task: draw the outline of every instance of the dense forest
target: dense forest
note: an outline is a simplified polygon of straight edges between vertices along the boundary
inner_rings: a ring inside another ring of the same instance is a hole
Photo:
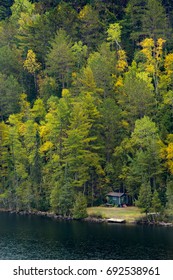
[[[108,1],[102,0],[74,1],[45,0],[41,1],[15,0],[0,1],[0,208],[26,210],[34,209],[46,211],[51,210],[63,215],[71,215],[86,205],[91,206],[103,203],[106,193],[110,191],[123,191],[129,194],[133,203],[143,208],[146,213],[152,210],[157,212],[162,210],[173,211],[173,0],[122,0]]]

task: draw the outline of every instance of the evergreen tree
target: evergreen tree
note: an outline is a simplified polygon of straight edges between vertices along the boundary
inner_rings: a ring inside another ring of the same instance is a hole
[[[33,14],[23,13],[19,21],[18,20],[19,26],[16,36],[20,50],[26,55],[27,51],[31,50],[36,54],[38,59],[42,64],[45,68],[45,58],[49,50],[50,46],[50,42],[53,38],[55,34],[54,28],[51,24],[51,20],[48,13],[42,14],[38,14],[34,9]]]
[[[5,19],[5,18],[10,16],[11,15],[11,11],[10,8],[13,2],[13,0],[2,0],[4,1],[0,1],[0,21]]]
[[[20,83],[22,79],[22,65],[21,56],[19,50],[15,47],[9,47],[9,45],[6,45],[0,48],[0,71],[1,73],[9,76],[11,75],[16,78]]]
[[[164,8],[160,0],[147,0],[146,5],[143,16],[142,17],[142,32],[143,36],[151,38],[156,42],[156,40],[160,38],[167,39],[170,34],[168,28],[168,23],[166,13]]]
[[[166,191],[167,198],[167,202],[166,207],[169,215],[170,213],[172,216],[173,212],[173,185],[172,180],[170,180],[167,185],[167,193]]]
[[[126,9],[126,18],[125,16],[126,22],[124,23],[127,30],[127,33],[130,28],[130,32],[128,33],[130,37],[129,39],[132,39],[133,42],[138,42],[140,41],[142,26],[142,20],[144,13],[145,8],[147,0],[129,0]]]
[[[82,219],[87,217],[87,204],[85,196],[81,193],[77,193],[79,194],[76,197],[76,198],[73,209],[73,218],[76,219]]]
[[[154,96],[154,89],[152,84],[152,80],[150,79],[146,73],[142,72],[139,71],[135,62],[133,62],[132,65],[129,70],[125,75],[124,82],[123,86],[121,86],[119,92],[120,92],[117,98],[119,104],[126,114],[126,120],[133,126],[136,119],[145,117],[144,116],[144,115],[153,116],[156,111],[156,102]]]
[[[0,117],[1,121],[4,120],[6,120],[9,115],[13,113],[16,113],[19,109],[19,104],[20,94],[21,94],[23,90],[21,85],[18,82],[12,75],[8,76],[5,75],[0,73]]]
[[[91,69],[96,86],[100,91],[101,97],[105,98],[113,95],[114,87],[114,76],[116,73],[116,63],[117,61],[115,53],[110,51],[110,45],[105,43],[103,43],[100,48],[98,52],[91,53],[87,61],[87,66]]]
[[[70,84],[72,71],[74,64],[74,58],[73,53],[71,49],[72,46],[68,36],[67,36],[65,31],[60,29],[56,36],[51,45],[51,49],[47,57],[46,61],[47,69],[46,71],[51,75],[57,79],[58,83],[60,83],[61,87],[64,88],[68,87]]]
[[[79,18],[79,25],[80,29],[79,30],[80,38],[83,43],[87,45],[90,50],[93,49],[95,50],[101,40],[101,35],[103,34],[99,31],[101,31],[101,27],[100,22],[98,11],[94,9],[91,5],[87,4],[81,10],[78,16]],[[98,35],[96,39],[95,33],[96,34]]]
[[[152,206],[151,206],[153,211],[157,214],[157,213],[161,212],[162,208],[161,202],[159,196],[158,192],[156,191],[158,190],[154,190],[153,196],[152,199]]]
[[[138,200],[136,202],[136,206],[137,206],[142,209],[140,210],[145,213],[146,213],[146,215],[148,214],[151,208],[151,204],[152,196],[150,184],[144,183],[143,183],[140,188]]]
[[[160,205],[166,205],[165,197],[167,192],[167,212],[171,211],[171,183],[166,181],[173,175],[173,142],[172,138],[173,124],[173,60],[171,31],[173,19],[173,6],[171,0],[152,0],[82,1],[56,0],[42,1],[16,0],[14,1],[1,1],[0,14],[0,166],[0,199],[2,207],[25,210],[36,209],[47,210],[51,208],[60,215],[72,215],[75,207],[83,212],[86,205],[81,199],[86,198],[88,205],[92,205],[106,194],[108,190],[116,186],[123,191],[127,190],[134,200],[142,197],[142,188],[149,186],[153,195],[151,202],[152,211],[159,212]],[[149,211],[147,200],[145,212]]]
[[[50,23],[53,28],[53,32],[55,32],[60,29],[61,29],[65,30],[67,34],[68,34],[73,38],[77,39],[77,33],[79,24],[78,15],[77,11],[72,7],[74,3],[71,4],[64,1],[59,1],[58,5],[53,9],[51,10],[47,16],[50,21]]]
[[[73,189],[69,181],[63,183],[63,181],[61,181],[61,186],[59,185],[55,186],[52,191],[51,194],[50,199],[50,203],[52,207],[52,208],[55,212],[56,213],[65,216],[71,216],[72,214],[73,205],[74,201],[74,194]]]

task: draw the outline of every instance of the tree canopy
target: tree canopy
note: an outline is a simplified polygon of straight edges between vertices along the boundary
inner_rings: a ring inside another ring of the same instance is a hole
[[[156,213],[165,206],[171,214],[172,200],[173,151],[173,40],[172,36],[173,8],[172,1],[150,0],[94,1],[63,1],[55,0],[43,1],[16,0],[12,1],[1,1],[0,10],[0,207],[15,209],[24,209],[51,210],[62,215],[73,215],[76,219],[86,216],[86,206],[103,203],[105,195],[110,191],[125,191],[131,196],[132,204],[137,203],[147,214],[152,208]]]

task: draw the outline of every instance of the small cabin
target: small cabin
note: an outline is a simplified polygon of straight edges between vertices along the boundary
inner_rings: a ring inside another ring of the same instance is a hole
[[[124,193],[118,192],[111,192],[107,194],[106,197],[107,202],[106,205],[118,206],[120,207],[124,205],[127,205],[129,201],[128,200],[128,195]]]

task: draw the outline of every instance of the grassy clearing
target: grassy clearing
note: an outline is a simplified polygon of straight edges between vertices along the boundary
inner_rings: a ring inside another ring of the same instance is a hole
[[[132,206],[124,208],[112,207],[106,207],[100,206],[98,207],[89,207],[87,210],[89,216],[101,218],[110,218],[125,219],[127,223],[128,222],[133,222],[138,219],[142,217],[145,214],[141,214],[140,209]]]

